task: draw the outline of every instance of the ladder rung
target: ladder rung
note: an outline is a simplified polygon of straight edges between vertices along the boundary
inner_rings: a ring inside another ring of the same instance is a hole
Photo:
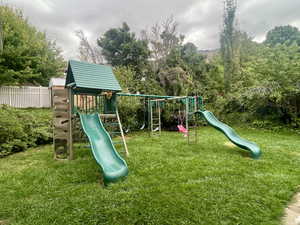
[[[117,117],[116,114],[100,114],[100,117],[104,118],[113,119],[111,118],[116,118]]]
[[[106,122],[103,124],[108,125],[120,125],[118,123],[114,122]]]

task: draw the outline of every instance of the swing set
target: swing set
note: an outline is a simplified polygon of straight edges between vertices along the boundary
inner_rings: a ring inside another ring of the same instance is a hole
[[[188,142],[190,144],[192,136],[189,131],[194,130],[194,143],[197,143],[197,129],[191,129],[197,127],[199,117],[193,112],[200,110],[202,110],[203,106],[202,102],[202,98],[198,96],[181,96],[179,97],[173,97],[161,99],[152,99],[148,105],[149,109],[148,108],[148,113],[150,128],[151,135],[155,135],[156,133],[161,134],[162,124],[162,115],[163,109],[169,110],[172,113],[177,113],[176,117],[177,121],[177,127],[178,131],[184,134],[184,137],[187,137]]]
[[[194,137],[194,142],[197,143],[197,130],[192,128],[197,128],[197,122],[199,118],[194,112],[198,110],[203,110],[203,99],[199,96],[164,96],[141,94],[117,93],[118,101],[127,101],[123,98],[130,97],[129,103],[132,105],[137,104],[135,103],[143,104],[143,121],[141,125],[138,130],[145,130],[147,127],[151,136],[160,135],[163,127],[162,118],[164,111],[168,111],[172,113],[173,117],[177,118],[177,125],[176,127],[178,131],[184,133],[184,136],[187,137],[189,144],[191,141],[191,137]],[[189,134],[192,129],[195,133],[193,136]],[[125,128],[125,133],[129,132],[130,128],[128,126],[126,130]],[[177,115],[174,114],[178,111]]]
[[[135,99],[136,103],[143,103],[143,123],[140,128],[141,131],[147,127],[151,136],[161,134],[162,126],[162,114],[167,110],[174,112],[177,110],[178,114],[178,130],[186,135],[188,143],[192,142],[190,131],[195,131],[194,142],[197,143],[197,129],[191,129],[196,125],[200,116],[206,120],[212,126],[226,135],[228,139],[238,146],[249,151],[253,158],[259,158],[261,153],[259,147],[255,144],[239,137],[232,128],[218,120],[213,113],[204,109],[202,98],[198,96],[165,96],[138,94],[121,93],[122,90],[115,76],[111,67],[103,65],[92,64],[73,60],[69,60],[66,81],[64,90],[56,90],[52,92],[53,106],[53,132],[55,159],[61,159],[65,158],[74,159],[73,142],[73,138],[76,138],[78,130],[83,131],[95,159],[103,174],[103,178],[105,183],[117,181],[128,174],[128,168],[125,160],[120,156],[119,152],[124,152],[127,157],[129,154],[118,109],[118,102],[122,101],[126,96]],[[114,136],[118,136],[120,140],[116,143]],[[116,149],[118,145],[122,149]]]

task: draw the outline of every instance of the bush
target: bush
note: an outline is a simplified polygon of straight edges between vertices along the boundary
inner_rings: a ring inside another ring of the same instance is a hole
[[[122,123],[123,126],[126,131],[128,129],[132,131],[134,130],[138,130],[142,125],[141,121],[142,121],[143,114],[144,108],[143,104],[142,99],[137,98],[133,97],[119,97],[118,104],[118,109]]]
[[[51,143],[52,139],[52,128],[51,126],[52,118],[50,110],[42,109],[16,109],[6,106],[2,106],[0,109],[0,157],[3,157],[12,153],[26,150],[28,147],[32,147],[41,144]]]

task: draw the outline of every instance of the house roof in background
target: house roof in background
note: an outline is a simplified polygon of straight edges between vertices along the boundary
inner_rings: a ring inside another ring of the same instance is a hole
[[[65,86],[66,78],[51,78],[49,83],[49,87],[56,86]]]

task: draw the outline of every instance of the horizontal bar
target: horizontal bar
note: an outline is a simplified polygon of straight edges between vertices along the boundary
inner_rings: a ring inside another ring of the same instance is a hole
[[[107,118],[116,118],[116,114],[100,114],[99,113],[100,117]]]
[[[155,95],[139,94],[123,93],[117,93],[118,96],[126,96],[139,97],[154,98],[168,98],[177,97],[175,96],[163,96]]]
[[[180,99],[188,98],[188,96],[177,96],[179,97],[174,97],[163,99],[159,99],[149,100],[152,102],[166,101]]]

